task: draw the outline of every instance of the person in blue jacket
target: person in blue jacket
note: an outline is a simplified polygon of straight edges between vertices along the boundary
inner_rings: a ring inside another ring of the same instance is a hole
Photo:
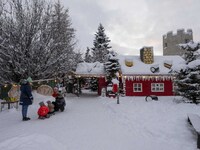
[[[29,104],[30,106],[33,102],[33,100],[32,89],[30,83],[33,80],[30,78],[27,79],[22,79],[20,83],[21,84],[20,89],[21,92],[20,97],[20,105],[22,105],[22,118],[23,116],[22,120],[24,121],[26,121],[30,120],[29,116],[28,118],[27,115]]]

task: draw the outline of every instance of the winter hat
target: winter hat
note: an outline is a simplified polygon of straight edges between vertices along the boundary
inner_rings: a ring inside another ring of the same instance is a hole
[[[20,82],[22,84],[27,84],[28,81],[25,79],[21,79]]]
[[[27,80],[29,83],[33,82],[32,78],[30,77],[28,77]]]
[[[44,102],[40,102],[39,105],[41,106],[45,105]]]
[[[58,91],[58,87],[54,87],[53,91],[54,89],[54,91]]]
[[[48,99],[47,104],[51,104],[51,101],[49,100]]]

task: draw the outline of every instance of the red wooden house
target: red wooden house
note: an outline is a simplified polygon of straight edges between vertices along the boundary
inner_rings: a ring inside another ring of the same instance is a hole
[[[122,76],[123,88],[124,91],[126,96],[146,96],[150,95],[165,96],[170,96],[174,95],[173,90],[174,87],[173,82],[174,77],[172,73],[170,73],[171,69],[175,68],[179,65],[184,64],[184,60],[179,56],[153,56],[153,51],[151,47],[144,47],[140,52],[140,56],[119,56],[119,60],[121,67]]]
[[[174,95],[173,90],[174,86],[173,83],[174,75],[170,71],[178,66],[184,64],[184,60],[179,56],[153,56],[153,47],[145,47],[140,50],[140,56],[128,56],[122,55],[118,56],[121,69],[120,75],[122,83],[119,85],[123,85],[123,90],[126,96],[146,96],[150,95],[165,96],[170,96]],[[84,63],[79,63],[76,71],[76,78],[85,77],[94,77],[98,78],[98,94],[101,95],[101,90],[107,86],[105,77],[104,66],[103,64],[98,62],[94,63]]]

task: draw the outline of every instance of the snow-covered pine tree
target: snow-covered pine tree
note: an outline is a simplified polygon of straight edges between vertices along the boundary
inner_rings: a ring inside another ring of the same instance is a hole
[[[109,84],[112,80],[113,79],[117,77],[116,73],[120,70],[120,66],[118,60],[117,53],[113,51],[110,51],[108,55],[107,56],[108,58],[107,59],[108,61],[104,63],[105,73],[106,71],[106,77],[108,81]]]
[[[72,69],[76,64],[72,63],[74,62],[78,63],[79,62],[81,57],[79,57],[77,56],[81,53],[74,52],[74,47],[76,42],[75,39],[75,31],[71,26],[71,21],[69,17],[69,14],[68,9],[64,9],[63,5],[62,7],[59,1],[58,2],[54,4],[54,8],[52,13],[51,16],[52,20],[51,25],[52,36],[53,42],[52,47],[52,51],[54,55],[54,56],[51,60],[54,64],[54,71],[66,73],[67,71]]]
[[[84,61],[90,63],[92,62],[92,56],[90,54],[90,48],[88,46],[85,54],[85,56]]]
[[[1,66],[0,71],[1,72],[0,76],[6,81],[14,81],[18,82],[20,78],[26,75],[30,74],[33,65],[35,68],[33,61],[34,51],[36,44],[35,42],[39,39],[38,30],[39,24],[41,20],[44,8],[43,2],[35,1],[31,3],[27,4],[28,3],[22,3],[22,1],[14,1],[8,0],[8,5],[6,6],[7,10],[3,10],[3,14],[1,18],[2,22],[2,34],[3,42],[0,46],[0,62]]]
[[[97,91],[98,87],[98,82],[97,78],[91,78],[90,83],[91,87],[90,85],[91,91]]]
[[[105,31],[105,30],[102,24],[100,24],[98,28],[98,30],[95,35],[95,38],[93,42],[94,47],[92,49],[92,54],[93,62],[98,61],[101,63],[107,62],[106,61],[106,56],[109,52],[109,50],[111,47],[110,45],[109,47],[109,42],[110,42],[109,38],[106,36]]]
[[[3,36],[2,38],[3,34],[2,36],[3,30],[2,32],[3,28],[3,18],[2,17],[4,6],[3,0],[1,1],[0,2],[0,46],[3,42]]]
[[[183,58],[186,60],[186,64],[188,64],[193,61],[197,59],[200,59],[200,49],[199,51],[200,47],[200,43],[196,43],[192,41],[188,42],[190,43],[183,44],[179,44],[179,47],[185,51],[184,56],[183,54]]]
[[[0,61],[1,65],[0,70],[1,74],[0,75],[4,80],[4,81],[17,82],[23,77],[31,76],[34,79],[38,79],[55,77],[60,73],[66,73],[66,71],[70,70],[76,61],[75,56],[74,48],[75,44],[75,35],[74,30],[71,26],[71,22],[68,14],[68,10],[63,9],[59,2],[54,4],[48,3],[48,4],[43,0],[25,1],[27,0],[15,1],[9,0],[6,11],[3,11],[3,15],[1,15],[2,24],[1,29],[2,33],[1,34],[3,40],[0,44]]]
[[[183,49],[185,52],[184,57],[186,61],[186,66],[179,71],[175,80],[175,83],[177,87],[175,90],[176,93],[181,96],[194,103],[197,103],[198,100],[200,100],[200,43],[196,43],[192,41],[191,41],[188,43],[179,45],[181,49]]]
[[[0,3],[0,18],[1,16],[2,15],[5,4],[4,0],[1,0]]]
[[[73,61],[71,66],[72,66],[71,70],[75,71],[78,63],[84,62],[83,57],[82,59],[82,54],[79,50],[77,53],[76,51],[74,55],[73,56]]]
[[[3,28],[3,20],[2,15],[4,7],[4,5],[3,1],[4,0],[0,1],[0,49],[1,51],[1,46],[2,46],[4,41],[3,38],[3,30],[2,32]],[[1,75],[0,77],[0,81],[2,81],[3,80]],[[0,65],[0,67],[1,67],[1,66]]]

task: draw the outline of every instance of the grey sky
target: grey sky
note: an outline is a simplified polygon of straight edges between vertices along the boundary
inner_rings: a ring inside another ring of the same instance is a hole
[[[61,0],[61,3],[66,7],[64,8],[69,8],[70,17],[71,17],[73,26],[76,30],[76,34],[78,41],[78,45],[81,50],[85,51],[87,46],[92,47],[93,45],[94,35],[97,30],[99,23],[102,23],[105,29],[107,35],[111,41],[111,45],[115,51],[121,54],[134,54],[138,55],[140,49],[144,46],[154,46],[154,53],[157,55],[162,55],[162,36],[169,31],[173,31],[175,33],[177,29],[192,29],[194,41],[200,41],[200,19],[199,15],[200,9],[200,0],[132,0]]]

